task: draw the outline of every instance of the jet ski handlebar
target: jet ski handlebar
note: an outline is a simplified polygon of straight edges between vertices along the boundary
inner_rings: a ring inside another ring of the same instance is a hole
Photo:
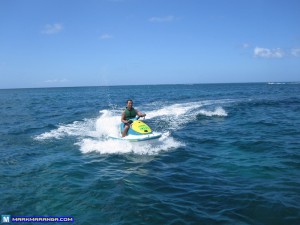
[[[142,116],[138,116],[137,115],[136,120],[139,120],[141,117]],[[145,115],[144,118],[145,120]]]

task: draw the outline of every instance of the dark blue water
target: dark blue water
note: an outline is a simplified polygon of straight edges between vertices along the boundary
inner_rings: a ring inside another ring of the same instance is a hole
[[[300,83],[262,84],[212,84],[98,87],[0,90],[0,214],[7,214],[17,216],[73,216],[76,224],[212,224],[295,225],[300,224]],[[163,133],[163,137],[154,142],[132,143],[110,139],[109,135],[118,133],[118,125],[122,111],[128,98],[134,99],[134,107],[147,114],[146,120],[153,130]]]

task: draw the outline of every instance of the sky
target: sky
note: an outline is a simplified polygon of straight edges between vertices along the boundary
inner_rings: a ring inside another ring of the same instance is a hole
[[[300,0],[75,0],[0,0],[0,88],[19,88],[123,85],[156,84],[225,83],[248,82],[300,82]]]

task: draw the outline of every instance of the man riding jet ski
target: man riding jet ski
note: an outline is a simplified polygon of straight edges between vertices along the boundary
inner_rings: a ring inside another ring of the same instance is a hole
[[[155,139],[161,137],[161,133],[153,132],[151,128],[145,123],[139,120],[140,117],[145,117],[146,115],[133,108],[133,101],[128,99],[126,108],[123,112],[121,118],[120,130],[121,132],[122,140],[135,141],[142,141],[146,140]]]
[[[122,137],[125,137],[133,121],[132,119],[135,119],[137,114],[140,117],[144,117],[147,115],[140,112],[133,108],[133,101],[131,100],[127,100],[127,106],[126,108],[123,112],[121,117],[121,121],[124,123],[124,127],[122,133]]]

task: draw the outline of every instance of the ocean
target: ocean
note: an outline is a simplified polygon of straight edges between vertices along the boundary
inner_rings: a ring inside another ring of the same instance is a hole
[[[277,225],[300,225],[300,83],[246,83],[238,84],[151,85],[20,89],[0,89],[0,214],[15,216],[65,216],[74,218],[73,224],[121,225],[125,224],[164,225],[198,224]],[[156,131],[162,133],[162,137],[155,141],[134,143],[110,139],[110,135],[117,134],[121,114],[126,104],[126,99],[132,99],[136,109],[147,114],[145,121]]]

